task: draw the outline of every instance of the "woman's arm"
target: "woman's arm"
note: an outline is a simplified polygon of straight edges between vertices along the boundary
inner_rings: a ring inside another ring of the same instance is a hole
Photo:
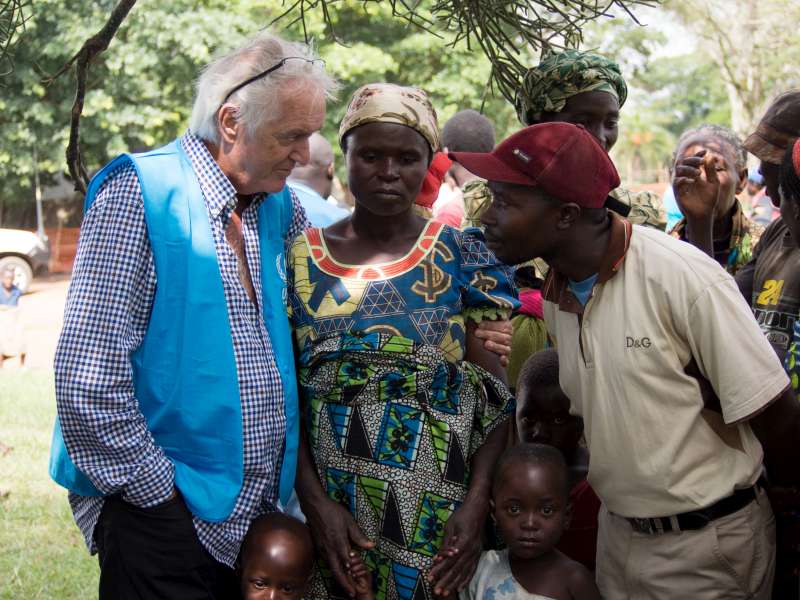
[[[350,571],[351,564],[350,553],[353,546],[366,550],[374,547],[374,543],[366,537],[350,513],[342,506],[330,499],[326,494],[319,481],[305,430],[301,428],[296,485],[296,492],[316,546],[326,561],[339,585],[351,596],[356,596],[357,589]]]
[[[471,462],[471,477],[468,493],[462,505],[455,511],[446,524],[444,538],[440,555],[443,559],[436,561],[429,574],[429,580],[433,584],[435,594],[446,597],[457,593],[467,586],[475,572],[482,549],[482,533],[484,524],[489,513],[489,503],[491,492],[492,471],[509,438],[508,428],[512,420],[508,419],[492,431],[474,455]]]
[[[465,360],[477,365],[483,368],[506,384],[506,375],[505,370],[501,363],[501,357],[494,352],[486,348],[484,341],[477,335],[478,329],[478,325],[473,321],[468,319],[466,325],[466,341]]]

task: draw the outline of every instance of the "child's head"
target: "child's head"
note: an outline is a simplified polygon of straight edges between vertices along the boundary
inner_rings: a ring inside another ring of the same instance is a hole
[[[523,559],[534,559],[551,551],[560,539],[569,519],[569,481],[566,463],[560,451],[549,445],[522,443],[505,451],[496,465],[492,488],[492,513],[498,529],[512,556]]]
[[[519,374],[516,391],[517,397],[516,422],[521,442],[548,444],[556,447],[570,460],[583,432],[583,420],[569,414],[570,401],[560,388],[558,356],[556,350],[544,350],[534,354],[525,362]]]
[[[264,599],[299,600],[303,596],[313,569],[313,546],[308,528],[299,520],[281,513],[271,513],[260,517],[252,523],[244,542],[240,554],[241,582],[243,595],[246,600]]]
[[[747,183],[747,152],[743,147],[741,141],[734,132],[722,126],[706,124],[693,129],[688,130],[682,134],[678,141],[673,162],[695,155],[699,151],[704,150],[709,154],[718,159],[717,168],[717,174],[720,184],[720,193],[719,202],[715,210],[714,218],[718,219],[728,214],[734,206],[736,195],[742,191]]]

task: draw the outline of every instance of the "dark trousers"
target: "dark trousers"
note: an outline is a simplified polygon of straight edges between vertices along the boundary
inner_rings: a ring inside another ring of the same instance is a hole
[[[99,600],[241,600],[240,585],[234,570],[216,561],[200,544],[189,512],[182,498],[179,496],[155,507],[142,509],[123,501],[118,495],[106,499],[95,532],[95,538],[99,553],[100,573]]]

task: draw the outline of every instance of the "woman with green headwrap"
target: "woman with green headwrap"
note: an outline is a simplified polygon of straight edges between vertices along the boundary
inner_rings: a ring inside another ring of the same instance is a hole
[[[499,357],[485,350],[475,332],[478,322],[508,316],[518,304],[507,270],[487,249],[480,232],[464,232],[416,215],[414,204],[440,140],[435,111],[423,90],[389,84],[368,84],[355,92],[340,128],[340,144],[344,152],[355,209],[350,216],[324,229],[310,228],[292,243],[288,258],[289,303],[297,350],[304,422],[297,481],[298,497],[323,560],[305,597],[312,600],[345,597],[354,590],[348,572],[351,550],[363,550],[377,600],[431,599],[433,590],[454,592],[468,583],[481,550],[481,528],[488,513],[491,470],[508,437],[514,402],[503,382]],[[444,546],[448,554],[434,563],[434,559]]]
[[[544,56],[538,64],[527,71],[516,93],[515,106],[519,120],[525,126],[543,122],[562,121],[584,126],[600,143],[609,152],[618,139],[620,111],[627,98],[627,86],[616,62],[598,54],[570,49]],[[608,207],[622,213],[632,222],[664,230],[667,222],[659,196],[650,192],[633,193],[618,187],[611,196],[620,203]],[[477,201],[473,203],[465,196],[468,226],[480,226],[480,216],[487,205],[487,195],[479,190],[474,194]]]
[[[627,86],[616,62],[598,54],[570,49],[544,56],[538,64],[527,71],[516,93],[515,106],[519,120],[525,126],[545,122],[559,121],[582,125],[595,137],[608,153],[618,139],[620,111],[627,98]],[[508,372],[509,383],[513,388],[520,368],[530,354],[545,348],[546,332],[540,315],[526,307],[540,307],[541,301],[536,299],[535,278],[528,277],[518,281],[523,309],[511,319],[514,330]],[[618,187],[612,193],[608,208],[620,213],[633,223],[665,230],[666,218],[660,198],[652,192],[633,193]],[[491,195],[486,184],[474,186],[464,192],[466,214],[464,226],[480,226],[480,217],[491,201]],[[540,260],[527,271],[534,272],[541,278],[547,267]]]

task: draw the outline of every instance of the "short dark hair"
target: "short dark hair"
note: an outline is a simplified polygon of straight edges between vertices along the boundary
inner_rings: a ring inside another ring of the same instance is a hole
[[[723,126],[712,124],[704,124],[686,131],[679,138],[673,157],[673,165],[677,159],[677,155],[686,140],[694,136],[705,135],[715,138],[728,145],[733,153],[737,169],[744,169],[747,165],[747,151],[744,147],[740,138],[731,130]]]
[[[447,148],[449,152],[478,152],[487,153],[493,151],[495,144],[495,130],[491,121],[479,112],[471,109],[466,109],[458,112],[445,123],[442,132],[442,145]]]
[[[284,532],[305,547],[310,556],[308,557],[309,563],[313,563],[313,544],[309,529],[303,522],[287,514],[278,512],[272,512],[260,516],[252,522],[242,543],[239,556],[239,564],[243,568],[251,553],[255,542],[263,535],[271,533]]]
[[[789,199],[796,203],[800,203],[800,179],[794,165],[793,158],[793,150],[795,145],[800,144],[800,139],[789,144],[780,167],[779,181],[781,201]]]
[[[558,354],[556,350],[552,349],[547,349],[532,354],[524,363],[519,373],[516,388],[518,392],[523,386],[529,389],[533,387],[555,386],[559,386],[559,369]]]
[[[530,465],[550,467],[563,477],[565,487],[563,492],[568,498],[569,492],[569,484],[568,467],[564,455],[556,447],[548,445],[535,443],[520,443],[504,451],[495,465],[492,483],[492,490],[493,496],[496,491],[508,466],[517,463]]]

